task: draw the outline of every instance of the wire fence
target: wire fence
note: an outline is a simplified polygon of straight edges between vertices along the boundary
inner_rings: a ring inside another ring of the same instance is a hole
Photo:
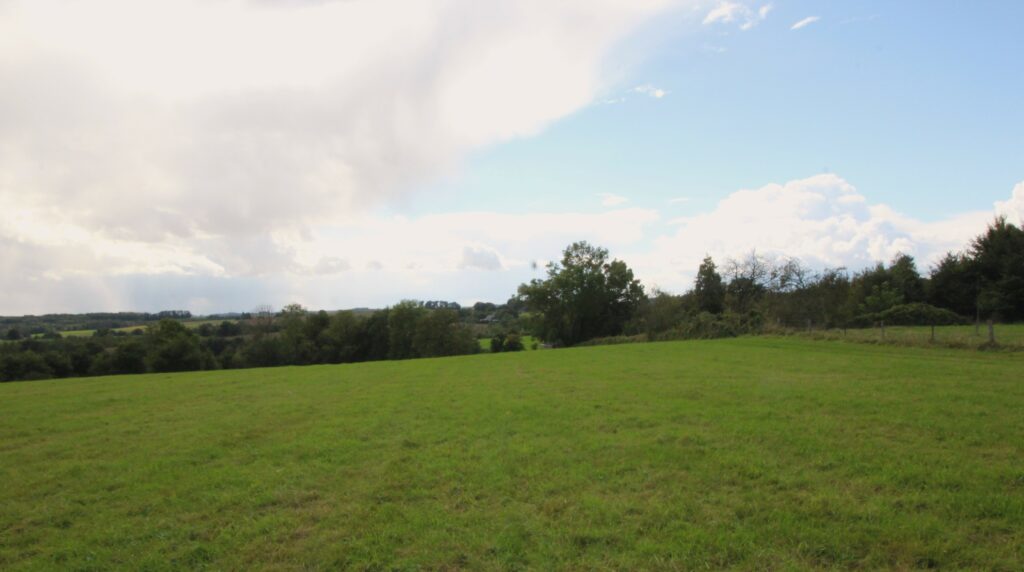
[[[879,323],[871,328],[851,328],[815,329],[812,323],[805,328],[791,330],[795,334],[823,339],[844,340],[867,343],[883,343],[901,345],[959,347],[960,348],[1002,348],[1014,350],[1024,350],[1024,324],[1005,324],[983,323],[968,325],[942,326],[888,326],[883,323]]]

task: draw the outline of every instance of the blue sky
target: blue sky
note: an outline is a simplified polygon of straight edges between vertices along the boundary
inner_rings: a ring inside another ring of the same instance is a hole
[[[796,256],[815,269],[842,266],[854,271],[902,252],[916,257],[923,271],[946,251],[960,249],[998,213],[1019,224],[1024,214],[1024,2],[832,2],[717,0],[525,0],[485,3],[468,0],[147,0],[92,0],[0,0],[0,195],[0,315],[66,311],[189,309],[199,314],[297,302],[313,308],[384,306],[402,298],[503,301],[573,240],[592,240],[626,261],[647,286],[685,292],[705,254],[722,261],[757,250],[767,256]]]
[[[506,143],[472,155],[456,178],[427,187],[412,207],[412,212],[477,208],[526,211],[537,207],[570,208],[593,202],[597,193],[616,193],[642,204],[658,204],[675,197],[690,197],[680,212],[705,209],[733,191],[828,171],[840,174],[873,200],[927,220],[990,206],[1024,177],[1024,18],[1024,4],[1017,2],[775,2],[766,20],[746,32],[730,25],[706,25],[678,13],[648,25],[639,35],[655,35],[651,55],[606,96],[628,98],[612,106],[598,102],[553,125],[538,136]],[[627,91],[645,83],[666,90],[669,95],[657,100]],[[797,31],[790,26],[810,15],[821,19]]]

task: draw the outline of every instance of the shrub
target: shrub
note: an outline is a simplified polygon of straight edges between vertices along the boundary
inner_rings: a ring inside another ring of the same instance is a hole
[[[28,380],[51,379],[55,374],[44,357],[33,351],[24,351],[0,357],[0,381]]]
[[[723,314],[713,314],[706,312],[702,312],[683,322],[671,330],[654,336],[653,340],[660,341],[687,339],[709,339],[733,337],[760,331],[761,325],[761,316],[755,312],[744,314],[727,313]]]
[[[490,351],[493,353],[497,353],[502,352],[504,348],[505,338],[505,334],[498,334],[491,338],[490,343]]]
[[[502,350],[507,352],[514,351],[522,351],[524,347],[518,334],[513,333],[508,335],[505,339]]]

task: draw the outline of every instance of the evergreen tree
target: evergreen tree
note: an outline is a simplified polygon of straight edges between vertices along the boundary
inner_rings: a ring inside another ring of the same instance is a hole
[[[696,300],[698,311],[719,314],[724,311],[726,289],[722,277],[718,272],[715,264],[711,257],[706,256],[700,266],[694,284],[694,296]]]

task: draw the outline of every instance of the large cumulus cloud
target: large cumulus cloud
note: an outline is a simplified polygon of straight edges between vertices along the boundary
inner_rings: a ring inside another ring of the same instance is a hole
[[[676,230],[656,238],[654,248],[638,253],[637,258],[648,279],[667,288],[686,289],[704,255],[720,259],[741,257],[753,251],[772,256],[796,257],[814,268],[843,267],[856,271],[879,261],[887,261],[900,253],[916,256],[924,271],[946,252],[961,250],[999,214],[1018,221],[1024,212],[1024,183],[1017,185],[1010,201],[997,203],[992,210],[980,210],[937,221],[922,221],[896,211],[882,203],[872,201],[850,182],[835,174],[822,174],[806,178],[765,185],[759,188],[738,190],[724,198],[710,211],[671,221]]]
[[[613,47],[644,20],[666,8],[667,0],[594,0],[497,2],[458,0],[394,1],[99,0],[79,3],[56,0],[7,0],[0,10],[0,182],[0,239],[13,245],[53,245],[55,236],[73,234],[76,248],[85,250],[74,266],[54,260],[49,272],[74,274],[92,260],[95,272],[210,272],[228,275],[267,268],[276,259],[280,271],[292,264],[278,236],[306,232],[311,225],[340,224],[363,207],[384,203],[451,169],[472,149],[535,133],[551,122],[586,106],[609,81],[604,68]]]
[[[994,212],[969,213],[943,222],[921,222],[876,203],[838,176],[826,175],[738,191],[709,212],[671,222],[637,196],[607,203],[611,210],[509,214],[491,212],[430,214],[406,219],[372,212],[454,169],[474,149],[533,134],[595,101],[615,78],[609,62],[621,40],[678,0],[593,0],[476,2],[469,0],[91,0],[0,0],[0,292],[0,313],[184,307],[199,311],[248,309],[258,303],[296,301],[319,307],[389,303],[402,297],[502,299],[570,241],[589,238],[629,261],[644,280],[681,291],[706,252],[720,257],[740,255],[752,248],[798,256],[813,264],[858,267],[903,250],[928,260],[979,232]],[[996,210],[1019,222],[1024,203],[1024,183]],[[693,0],[698,10],[722,4]]]

